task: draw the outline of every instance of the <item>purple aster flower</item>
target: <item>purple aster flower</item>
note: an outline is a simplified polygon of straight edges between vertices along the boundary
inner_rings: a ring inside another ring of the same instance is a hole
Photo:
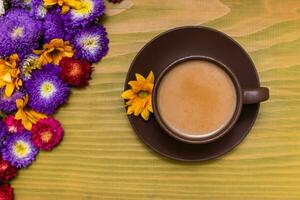
[[[30,7],[31,7],[30,12],[30,16],[35,17],[37,19],[44,19],[44,17],[45,17],[47,13],[47,9],[44,6],[43,0],[31,0]]]
[[[69,94],[69,88],[59,77],[60,68],[52,64],[48,64],[43,67],[43,69],[35,71],[31,76],[31,79],[25,82],[25,87],[29,95],[29,101],[28,105],[36,111],[50,115],[54,113],[59,106],[66,102],[67,98]]]
[[[18,134],[13,134],[8,137],[6,141],[3,142],[4,146],[2,150],[1,149],[3,160],[7,161],[12,165],[16,166],[17,168],[21,168],[29,166],[35,158],[38,153],[38,149],[32,144],[31,139],[31,133],[29,132],[24,132],[26,133]]]
[[[8,135],[7,129],[5,123],[2,121],[0,121],[0,148],[4,147],[3,146],[3,143]]]
[[[107,37],[107,34],[104,27],[102,26],[94,26],[90,27],[86,27],[83,31],[77,33],[74,37],[72,41],[73,45],[76,50],[75,58],[79,59],[86,60],[90,62],[98,62],[101,58],[107,54],[108,50],[108,45],[109,41]]]
[[[19,99],[23,98],[24,94],[20,91],[16,90],[11,97],[6,97],[4,93],[4,89],[1,89],[0,92],[0,110],[6,113],[6,114],[11,113],[17,110],[16,104],[16,100]]]
[[[63,15],[63,19],[66,27],[74,27],[81,26],[83,27],[93,21],[97,18],[103,15],[103,14],[105,10],[105,6],[103,0],[80,0],[82,5],[82,9],[76,10],[77,9],[72,9],[67,13]]]
[[[57,38],[64,38],[65,33],[64,30],[65,30],[63,22],[61,18],[61,14],[58,14],[54,11],[50,11],[52,12],[48,12],[44,20],[44,25],[43,23],[44,29],[44,38],[46,43],[50,42],[52,39]]]
[[[42,34],[42,25],[39,21],[32,19],[26,11],[21,9],[10,9],[4,16],[0,18],[0,28],[1,32],[0,37],[0,56],[5,57],[18,52],[20,58],[27,54],[32,52],[32,50],[37,48],[39,39]]]

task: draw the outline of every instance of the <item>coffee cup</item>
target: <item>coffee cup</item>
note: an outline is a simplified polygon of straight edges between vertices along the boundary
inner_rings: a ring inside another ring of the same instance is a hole
[[[160,126],[164,129],[166,133],[181,141],[189,143],[206,143],[211,142],[229,133],[231,129],[237,122],[242,111],[242,107],[247,104],[256,104],[265,101],[269,98],[269,91],[267,87],[247,88],[242,87],[240,82],[235,74],[229,67],[217,60],[212,58],[199,56],[190,56],[177,60],[164,69],[159,75],[153,89],[152,103],[155,117]]]

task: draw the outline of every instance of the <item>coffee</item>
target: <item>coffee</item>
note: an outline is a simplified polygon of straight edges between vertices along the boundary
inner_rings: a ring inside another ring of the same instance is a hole
[[[212,134],[218,131],[228,124],[232,117],[235,111],[237,102],[237,96],[235,87],[229,75],[219,66],[211,62],[202,60],[190,60],[178,64],[171,69],[162,79],[158,88],[157,95],[157,104],[160,116],[166,125],[172,130],[179,134],[195,136],[204,136]]]

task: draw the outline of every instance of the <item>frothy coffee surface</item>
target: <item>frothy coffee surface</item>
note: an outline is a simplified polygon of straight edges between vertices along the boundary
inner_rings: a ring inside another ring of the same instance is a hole
[[[236,108],[236,91],[233,82],[227,73],[221,68],[215,64],[207,61],[199,60],[190,60],[179,64],[169,71],[162,80],[158,89],[157,97],[158,109],[161,117],[168,127],[179,133],[187,135],[204,135],[212,133],[224,127],[231,119]]]

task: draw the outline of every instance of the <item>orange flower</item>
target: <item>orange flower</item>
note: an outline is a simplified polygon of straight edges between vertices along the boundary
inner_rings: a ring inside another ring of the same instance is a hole
[[[61,12],[61,14],[64,14],[70,10],[70,8],[73,8],[78,10],[81,9],[82,5],[81,7],[81,2],[77,0],[44,0],[44,5],[47,6],[52,6],[57,4],[62,7]]]
[[[18,90],[22,85],[22,81],[19,77],[20,71],[18,67],[17,68],[17,63],[19,60],[19,58],[17,54],[14,54],[9,57],[4,59],[0,59],[0,88],[6,87],[5,88],[5,95],[8,97],[10,97],[13,93],[16,87]]]
[[[34,53],[41,56],[39,58],[39,63],[42,65],[49,64],[47,63],[52,63],[58,65],[60,61],[63,57],[73,57],[74,53],[73,49],[71,45],[68,41],[64,41],[61,39],[53,39],[48,43],[43,45],[43,49],[41,50],[34,50]]]
[[[125,99],[127,100],[126,105],[128,106],[127,113],[128,115],[133,114],[137,116],[141,115],[143,119],[147,121],[149,118],[150,112],[153,112],[152,107],[152,92],[154,84],[154,75],[152,71],[151,71],[147,77],[146,79],[141,75],[137,73],[135,75],[136,77],[136,81],[131,81],[128,83],[131,87],[131,89],[129,89],[123,92],[121,96]]]
[[[28,95],[27,95],[22,99],[18,99],[17,98],[16,103],[18,110],[15,115],[15,119],[17,120],[21,120],[22,123],[25,128],[25,129],[30,130],[32,129],[32,125],[37,123],[38,120],[48,117],[46,115],[35,111],[31,109],[26,109],[26,106],[28,102]]]

